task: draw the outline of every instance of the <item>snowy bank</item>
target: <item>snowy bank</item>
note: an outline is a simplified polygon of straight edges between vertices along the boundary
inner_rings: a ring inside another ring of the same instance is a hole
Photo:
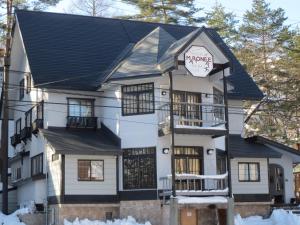
[[[270,218],[266,219],[264,219],[260,216],[253,216],[245,218],[240,218],[242,217],[238,214],[235,218],[235,225],[300,225],[300,217],[294,214],[293,214],[281,209],[277,209],[279,210],[274,210]]]
[[[151,225],[150,222],[146,222],[145,224],[137,223],[135,219],[133,217],[129,216],[128,218],[124,219],[117,219],[113,221],[109,221],[105,222],[98,220],[93,220],[93,221],[86,219],[80,220],[77,218],[72,222],[70,222],[66,220],[64,220],[64,225]]]
[[[1,213],[0,214],[0,224],[3,225],[27,225],[22,222],[20,222],[20,220],[18,216],[21,215],[28,214],[32,212],[31,209],[26,208],[22,208],[9,215],[5,215]]]

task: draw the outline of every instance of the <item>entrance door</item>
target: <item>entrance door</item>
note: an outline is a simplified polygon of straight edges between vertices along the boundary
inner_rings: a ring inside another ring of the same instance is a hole
[[[274,202],[275,204],[279,204],[284,203],[284,170],[280,165],[274,164],[270,164],[269,167],[269,182],[270,192],[271,198],[274,198]]]

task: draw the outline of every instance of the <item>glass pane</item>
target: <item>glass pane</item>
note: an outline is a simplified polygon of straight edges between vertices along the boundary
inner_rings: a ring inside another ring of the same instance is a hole
[[[83,117],[91,117],[93,116],[93,112],[92,101],[90,100],[81,100],[81,107],[80,116]]]
[[[239,180],[242,181],[247,181],[248,179],[248,175],[249,173],[248,168],[248,164],[244,163],[241,163],[237,166],[239,166]]]
[[[188,172],[187,171],[187,169],[186,164],[187,166],[186,159],[184,158],[180,158],[182,159],[175,159],[175,169],[176,173],[180,174]]]
[[[91,161],[91,180],[104,180],[104,176],[103,174],[104,170],[103,165],[103,161]]]
[[[69,116],[80,116],[80,100],[76,99],[69,99]]]
[[[78,180],[90,180],[90,161],[86,161],[80,160],[82,161],[78,161]]]
[[[258,164],[254,163],[256,164],[251,163],[253,164],[249,164],[250,179],[251,181],[255,181],[259,180],[259,171]]]

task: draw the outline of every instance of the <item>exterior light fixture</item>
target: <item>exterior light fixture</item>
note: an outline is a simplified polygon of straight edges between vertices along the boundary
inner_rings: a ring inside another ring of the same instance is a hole
[[[214,151],[214,149],[207,149],[207,155],[212,155]]]
[[[168,154],[169,152],[169,148],[163,148],[162,151],[163,154]]]
[[[167,95],[167,91],[164,91],[164,89],[161,93],[162,97],[163,96]]]

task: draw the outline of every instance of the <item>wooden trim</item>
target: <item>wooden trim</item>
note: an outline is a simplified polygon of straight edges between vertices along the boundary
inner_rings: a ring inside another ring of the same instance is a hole
[[[119,197],[121,201],[138,200],[154,200],[159,199],[158,192],[157,188],[152,190],[136,190],[120,191],[119,194],[120,197]]]
[[[105,172],[104,165],[104,160],[102,159],[78,159],[77,162],[77,181],[80,182],[103,182],[104,180],[104,170]],[[98,161],[103,163],[102,173],[103,175],[103,179],[97,180],[92,180],[91,177],[92,170],[91,169],[91,165],[92,161]],[[90,163],[90,169],[89,180],[80,180],[79,177],[79,161],[89,161]]]
[[[269,194],[262,194],[258,193],[256,194],[234,194],[234,198],[235,202],[270,202],[271,200],[271,198]]]
[[[108,204],[119,203],[119,196],[117,195],[64,195],[63,197],[61,196],[50,196],[48,197],[48,201],[50,205],[53,204],[93,204],[97,203],[102,204]],[[63,198],[63,202],[62,200]]]
[[[61,169],[62,173],[61,180],[61,188],[60,203],[64,203],[65,201],[65,155],[62,154],[61,157]]]

